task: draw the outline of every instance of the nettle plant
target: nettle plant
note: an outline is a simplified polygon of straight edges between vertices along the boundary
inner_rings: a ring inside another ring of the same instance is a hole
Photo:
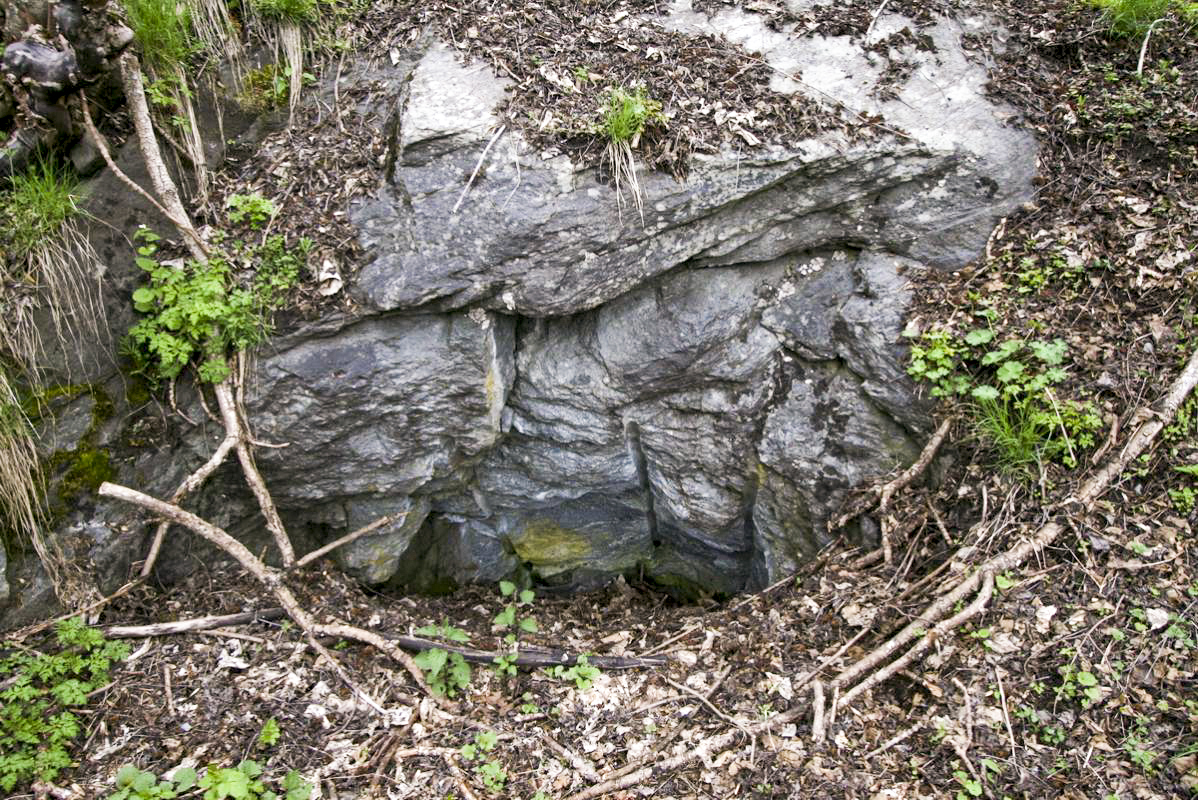
[[[535,592],[530,589],[517,590],[516,585],[509,581],[501,581],[499,585],[501,595],[509,600],[504,608],[493,620],[493,628],[502,632],[506,631],[504,641],[508,648],[508,652],[495,658],[494,669],[500,676],[508,677],[516,675],[516,661],[519,651],[519,639],[521,633],[535,633],[539,628],[533,616],[519,616],[520,610],[530,608],[535,598]]]
[[[248,194],[233,194],[226,200],[226,207],[229,211],[228,217],[231,222],[238,224],[244,221],[248,222],[251,228],[257,230],[277,212],[275,204],[269,199],[256,192]]]
[[[1062,338],[1053,340],[1008,338],[998,343],[992,327],[972,329],[963,336],[941,328],[919,334],[910,330],[903,334],[913,339],[908,375],[931,385],[932,397],[969,399],[978,431],[998,452],[1002,465],[1012,471],[1026,473],[1032,465],[1055,460],[1072,469],[1078,465],[1078,453],[1092,446],[1103,423],[1092,404],[1059,399],[1054,388],[1068,377],[1063,365],[1069,348]]]
[[[153,382],[175,379],[189,363],[196,363],[199,376],[203,382],[218,383],[229,377],[228,356],[258,344],[270,333],[270,314],[283,305],[287,291],[296,284],[301,267],[305,264],[312,242],[302,238],[296,248],[288,250],[281,236],[268,237],[261,246],[235,248],[234,258],[253,265],[253,277],[244,286],[235,279],[234,262],[224,255],[213,255],[205,264],[194,260],[159,262],[155,257],[160,237],[144,226],[137,231],[137,265],[148,274],[149,282],[132,292],[135,309],[145,316],[129,330],[124,348],[133,361],[135,371]]]
[[[36,780],[51,781],[63,769],[73,764],[66,748],[82,731],[81,721],[71,709],[85,706],[90,693],[107,684],[111,665],[129,655],[126,643],[106,641],[100,632],[87,626],[77,618],[58,622],[56,629],[59,652],[47,654],[20,648],[0,661],[0,742],[0,788],[9,793],[17,786]]]
[[[472,675],[471,668],[461,654],[440,648],[432,648],[415,655],[414,662],[423,670],[425,679],[432,691],[441,696],[455,697],[460,690],[464,689],[469,685]],[[419,635],[440,638],[450,642],[465,644],[470,641],[470,635],[465,631],[449,624],[447,619],[440,624],[424,626],[414,630]]]

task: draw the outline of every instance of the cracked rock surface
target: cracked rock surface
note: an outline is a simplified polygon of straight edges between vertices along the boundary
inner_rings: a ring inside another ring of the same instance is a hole
[[[902,56],[915,65],[882,93],[883,70],[860,41],[771,30],[760,18],[729,8],[707,17],[678,2],[654,21],[682,35],[722,35],[757,53],[779,73],[773,89],[838,102],[885,133],[855,138],[838,129],[784,146],[694,154],[686,182],[640,168],[644,220],[625,196],[622,209],[608,175],[535,148],[497,113],[511,84],[427,35],[384,67],[359,65],[390,100],[369,112],[388,148],[378,167],[383,186],[348,209],[368,261],[347,286],[361,313],[327,319],[262,347],[246,403],[256,438],[288,446],[258,449],[257,459],[301,552],[390,513],[397,521],[340,552],[341,565],[363,582],[431,589],[529,571],[543,583],[589,588],[622,573],[642,575],[685,594],[738,592],[776,581],[818,549],[847,491],[913,461],[929,431],[928,407],[906,375],[901,335],[909,302],[906,281],[920,270],[959,268],[981,252],[996,221],[1029,198],[1038,148],[983,92],[985,68],[966,60],[958,39],[985,21],[942,19]],[[211,450],[201,435],[191,434],[176,446],[140,457],[127,480],[162,496]],[[251,538],[258,527],[251,500],[221,479],[197,501],[197,511]],[[89,523],[128,530],[136,514],[99,503]],[[870,39],[888,37],[907,23],[887,13]]]

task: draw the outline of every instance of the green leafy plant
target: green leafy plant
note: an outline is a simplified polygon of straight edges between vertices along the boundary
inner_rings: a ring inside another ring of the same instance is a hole
[[[1058,399],[1053,388],[1068,376],[1063,366],[1068,349],[1064,340],[1028,340],[1009,338],[997,343],[993,329],[986,327],[971,330],[962,336],[940,328],[921,333],[905,332],[912,342],[908,375],[932,385],[931,395],[944,398],[967,397],[970,401],[975,427],[981,437],[993,447],[1003,468],[1015,474],[1029,475],[1031,466],[1055,460],[1071,468],[1078,466],[1078,453],[1093,446],[1103,422],[1091,404]]]
[[[67,748],[82,730],[79,719],[70,709],[85,705],[91,692],[108,683],[110,666],[128,655],[128,647],[122,642],[106,642],[100,632],[73,618],[57,623],[56,630],[58,653],[44,653],[20,649],[0,661],[0,683],[6,686],[0,693],[0,788],[8,792],[18,785],[35,780],[52,780],[62,769],[72,764]]]
[[[249,110],[264,111],[280,108],[290,103],[293,71],[290,65],[269,64],[249,71],[244,78],[241,92],[237,96],[238,103]],[[306,86],[316,84],[316,77],[308,72],[302,72],[301,77],[301,84]]]
[[[1062,683],[1056,690],[1057,696],[1069,699],[1080,698],[1080,703],[1083,708],[1087,708],[1102,698],[1102,689],[1099,685],[1097,677],[1091,672],[1087,670],[1077,670],[1071,665],[1067,664],[1057,668],[1062,678]]]
[[[458,691],[469,686],[472,674],[471,668],[460,654],[439,648],[431,648],[416,655],[414,661],[424,672],[426,681],[434,692],[443,696],[455,697]],[[428,625],[415,629],[416,634],[440,638],[450,642],[469,643],[470,637],[467,632],[451,625],[446,618],[440,625]]]
[[[962,770],[957,770],[953,772],[953,777],[962,788],[956,792],[956,800],[966,800],[971,797],[980,797],[983,793],[983,787],[981,781],[971,778],[969,774]]]
[[[234,767],[224,768],[214,765],[207,766],[201,775],[191,768],[178,768],[169,780],[159,780],[151,773],[140,770],[132,765],[125,765],[118,771],[115,782],[116,791],[108,796],[107,800],[158,800],[162,798],[174,798],[183,793],[191,794],[192,790],[202,790],[202,800],[309,800],[314,788],[295,770],[290,770],[279,783],[278,792],[268,788],[269,779],[263,777],[263,769],[256,761],[244,760]]]
[[[493,620],[493,628],[499,631],[508,631],[503,638],[509,649],[507,653],[499,656],[495,659],[494,668],[501,676],[513,676],[516,672],[515,660],[518,653],[518,643],[521,633],[533,633],[539,629],[533,616],[518,616],[518,609],[531,607],[536,596],[532,589],[517,590],[515,584],[509,581],[501,581],[499,585],[501,595],[511,600]]]
[[[458,691],[467,687],[471,679],[471,669],[460,654],[439,648],[431,648],[416,655],[413,660],[424,672],[424,678],[433,692],[441,696],[455,697]]]
[[[428,625],[415,629],[415,633],[422,636],[427,636],[439,638],[449,641],[464,644],[470,642],[470,635],[465,631],[450,624],[447,619],[443,619],[442,623],[438,625]]]
[[[174,379],[188,365],[195,362],[201,381],[217,383],[229,376],[227,358],[232,352],[242,351],[262,341],[270,330],[270,314],[284,302],[284,293],[297,282],[300,265],[305,263],[310,243],[303,239],[294,251],[286,249],[282,237],[271,237],[258,249],[247,249],[241,254],[257,264],[255,276],[247,288],[234,282],[232,268],[226,257],[214,256],[202,264],[192,259],[182,264],[161,263],[154,259],[159,237],[144,226],[137,232],[137,265],[148,274],[149,283],[133,291],[134,308],[145,316],[131,328],[125,342],[125,352],[132,358],[135,371],[153,382]]]
[[[586,654],[582,654],[577,657],[575,664],[567,668],[559,665],[550,668],[549,673],[552,677],[562,680],[573,681],[580,691],[584,691],[590,688],[596,678],[601,674],[601,670],[597,667],[590,665]]]
[[[196,785],[196,771],[190,768],[182,768],[176,771],[172,780],[159,781],[154,774],[139,769],[133,765],[127,764],[120,768],[115,778],[116,791],[107,796],[107,800],[164,800],[177,797],[179,793],[192,788]]]
[[[275,214],[277,210],[274,203],[257,192],[247,194],[233,194],[226,200],[226,206],[229,210],[228,216],[230,221],[237,224],[247,220],[251,228],[257,230]]]
[[[274,746],[279,740],[281,733],[280,728],[276,720],[272,717],[265,722],[257,738],[257,745],[261,748],[269,748]]]
[[[661,104],[648,96],[644,87],[638,87],[630,91],[617,87],[608,89],[606,105],[603,110],[598,132],[613,143],[632,142],[643,133],[647,124],[655,122],[664,122],[664,117],[661,112]]]
[[[465,761],[474,762],[474,770],[486,788],[494,794],[502,791],[508,776],[498,759],[489,756],[498,744],[498,735],[491,731],[483,731],[476,734],[472,742],[462,746],[459,752]]]

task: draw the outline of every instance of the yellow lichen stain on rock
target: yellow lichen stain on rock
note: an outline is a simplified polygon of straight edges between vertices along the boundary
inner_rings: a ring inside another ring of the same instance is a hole
[[[496,378],[494,366],[493,365],[488,368],[485,378],[484,389],[486,406],[489,411],[496,407]]]
[[[512,545],[521,560],[536,565],[552,565],[575,564],[587,558],[591,552],[591,545],[581,534],[564,529],[549,519],[537,519],[527,524],[522,532],[511,539]]]

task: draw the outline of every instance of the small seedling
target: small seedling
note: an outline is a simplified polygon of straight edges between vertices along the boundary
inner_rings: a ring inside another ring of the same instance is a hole
[[[446,651],[440,648],[432,648],[416,655],[413,660],[424,672],[424,677],[430,688],[435,694],[442,696],[455,697],[459,691],[468,687],[471,679],[471,669],[469,665],[459,653]]]
[[[507,779],[507,773],[497,759],[487,757],[495,748],[498,742],[498,736],[492,731],[483,731],[476,734],[472,742],[462,746],[459,752],[463,759],[470,762],[475,762],[474,770],[488,790],[494,793],[502,791]]]
[[[427,625],[416,629],[415,633],[422,636],[427,636],[439,638],[447,641],[465,644],[470,641],[470,636],[466,631],[449,624],[448,619],[444,619],[440,625]]]
[[[952,773],[954,778],[963,788],[956,793],[956,800],[966,800],[970,797],[980,797],[983,793],[983,788],[981,782],[970,777],[969,774],[962,770],[957,770]]]
[[[279,726],[276,720],[272,717],[265,722],[257,738],[257,743],[259,747],[264,749],[272,747],[277,743],[281,733]]]
[[[493,629],[500,631],[508,631],[503,638],[509,649],[507,653],[496,656],[493,669],[504,678],[516,675],[515,663],[518,655],[520,634],[537,632],[538,628],[535,618],[531,616],[518,616],[518,609],[530,607],[535,599],[535,591],[528,589],[517,591],[515,584],[509,581],[501,581],[499,587],[502,596],[511,600],[493,620]]]
[[[578,690],[584,691],[590,688],[594,680],[602,673],[599,668],[589,665],[587,655],[583,654],[578,656],[574,665],[568,668],[559,665],[551,668],[548,673],[555,678],[574,682]]]

